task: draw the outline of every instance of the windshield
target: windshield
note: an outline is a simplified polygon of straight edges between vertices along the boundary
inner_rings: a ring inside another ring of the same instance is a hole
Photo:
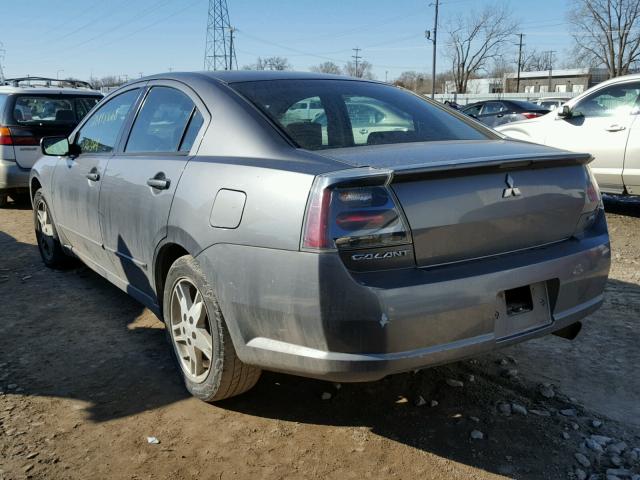
[[[34,95],[32,96],[20,96],[16,98],[15,104],[13,110],[14,119],[18,124],[37,125],[76,125],[101,98],[94,96],[88,97],[76,97],[68,95],[54,95],[50,96],[44,95]]]
[[[415,95],[391,86],[374,83],[344,80],[278,80],[234,83],[230,86],[245,97],[281,127],[298,146],[311,150],[385,144],[453,140],[474,140],[491,138],[489,133],[466,122],[444,107],[438,107]]]

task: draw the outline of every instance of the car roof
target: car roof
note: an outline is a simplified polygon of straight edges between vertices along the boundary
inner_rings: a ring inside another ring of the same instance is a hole
[[[0,94],[60,94],[65,95],[88,96],[104,96],[101,92],[94,90],[82,88],[68,88],[46,87],[16,87],[8,85],[0,85]]]
[[[329,74],[309,72],[287,71],[270,71],[266,70],[262,71],[252,70],[234,70],[232,71],[207,71],[185,72],[175,72],[163,73],[146,77],[136,80],[137,83],[141,80],[166,79],[173,79],[181,81],[205,77],[210,79],[229,84],[241,82],[279,80],[299,80],[304,79],[323,80],[341,80],[362,81],[380,83],[372,80]]]

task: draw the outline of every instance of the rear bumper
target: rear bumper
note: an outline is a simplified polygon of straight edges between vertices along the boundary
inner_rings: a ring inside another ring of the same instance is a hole
[[[29,185],[29,179],[30,169],[24,169],[18,166],[15,161],[0,159],[0,193],[8,191],[14,191],[20,189],[28,189]]]
[[[275,250],[233,245],[217,245],[203,251],[198,258],[216,291],[239,357],[245,362],[273,370],[336,381],[366,381],[379,379],[390,374],[455,361],[553,332],[582,319],[601,305],[610,263],[610,247],[603,214],[599,224],[589,236],[541,248],[488,259],[429,269],[411,269],[359,274],[348,273],[337,256]],[[541,327],[503,335],[508,318],[497,314],[499,293],[504,290],[545,281],[549,297],[551,322]]]

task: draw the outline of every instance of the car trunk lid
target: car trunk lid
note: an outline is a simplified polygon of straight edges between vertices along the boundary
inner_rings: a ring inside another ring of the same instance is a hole
[[[344,149],[331,156],[356,166],[368,166],[389,169],[393,172],[391,185],[407,218],[412,234],[417,266],[425,267],[473,259],[535,247],[567,239],[573,234],[585,204],[585,190],[587,178],[583,164],[589,161],[590,155],[565,152],[521,142],[489,141],[485,142],[438,142],[431,144],[410,144],[360,149],[352,149],[352,155]]]

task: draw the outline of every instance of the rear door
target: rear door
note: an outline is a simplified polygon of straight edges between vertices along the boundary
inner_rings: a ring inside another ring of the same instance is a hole
[[[638,111],[638,99],[640,95],[640,82],[635,81],[611,85],[598,90],[578,102],[573,108],[574,116],[570,118],[558,118],[546,133],[546,144],[572,151],[585,151],[591,153],[594,157],[591,167],[600,186],[607,191],[622,192],[623,186],[622,176],[626,148],[630,130]]]
[[[56,224],[77,254],[94,266],[109,270],[106,256],[102,247],[98,206],[101,185],[107,164],[114,151],[122,129],[141,92],[141,88],[133,88],[114,97],[97,109],[80,128],[72,140],[82,149],[78,156],[60,158],[55,169],[51,192]]]
[[[19,166],[23,168],[31,168],[40,156],[39,142],[41,138],[46,136],[69,135],[90,109],[97,104],[101,97],[95,96],[80,96],[53,93],[51,94],[25,94],[15,95],[13,105],[10,114],[10,129],[15,151],[15,158]]]
[[[495,127],[500,123],[500,119],[503,117],[507,110],[507,107],[501,102],[486,102],[483,106],[479,116],[479,120],[485,124],[491,127]]]
[[[189,89],[178,82],[164,81],[151,82],[128,135],[120,144],[118,153],[111,158],[104,176],[99,206],[103,242],[115,274],[139,295],[144,295],[154,301],[153,282],[151,276],[155,248],[166,235],[168,216],[175,191],[191,151],[195,149],[208,114],[201,100]]]

